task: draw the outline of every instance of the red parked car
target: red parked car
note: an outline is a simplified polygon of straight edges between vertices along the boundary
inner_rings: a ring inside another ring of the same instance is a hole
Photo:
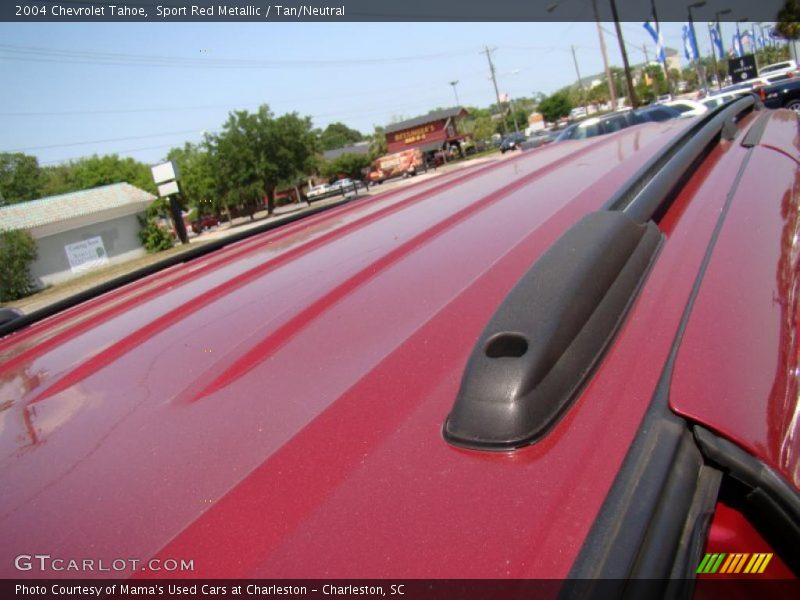
[[[192,221],[191,226],[192,230],[197,234],[199,234],[206,229],[217,226],[220,222],[219,218],[213,215],[201,215],[197,220]]]
[[[691,593],[693,579],[795,577],[800,571],[800,464],[798,286],[800,182],[798,119],[790,110],[762,111],[749,96],[726,104],[697,119],[638,124],[606,136],[555,144],[359,200],[198,255],[188,262],[1,325],[0,408],[3,469],[0,473],[0,569],[6,578],[36,577],[369,578],[610,579],[621,596],[629,578],[649,578],[651,598]],[[142,560],[109,573],[68,572],[54,567],[54,559]],[[155,570],[168,561],[192,561],[192,569]]]

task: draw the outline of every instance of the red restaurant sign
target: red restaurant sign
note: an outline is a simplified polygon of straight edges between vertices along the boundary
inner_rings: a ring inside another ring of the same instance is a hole
[[[424,145],[432,142],[441,141],[443,142],[456,137],[455,127],[451,123],[448,127],[448,119],[443,119],[421,125],[390,133],[386,135],[387,140],[388,152],[392,153]]]

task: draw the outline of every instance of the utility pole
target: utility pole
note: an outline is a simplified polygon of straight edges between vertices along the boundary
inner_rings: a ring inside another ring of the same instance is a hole
[[[585,110],[586,116],[588,116],[587,96],[586,92],[580,73],[576,56],[574,46],[571,47],[572,54],[578,80],[578,83],[582,93],[584,110]]]
[[[610,0],[610,4],[616,32],[623,61],[624,68],[629,99],[632,108],[638,107],[639,103],[635,91],[632,80],[631,72],[620,24],[615,0]]]
[[[612,77],[608,60],[606,47],[600,21],[597,5],[597,0],[592,0],[592,5],[596,27],[597,29],[603,63],[608,86],[610,102],[611,104],[612,110],[617,110],[616,84]]]
[[[499,91],[496,79],[495,68],[491,56],[491,51],[486,45],[483,53],[486,54],[490,70],[491,77],[496,95],[496,98],[498,106],[501,110],[501,122],[504,135],[508,134],[506,123],[501,104]]]

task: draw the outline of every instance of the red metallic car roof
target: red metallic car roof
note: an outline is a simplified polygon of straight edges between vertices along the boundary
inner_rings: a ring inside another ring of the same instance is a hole
[[[599,369],[567,415],[542,442],[515,452],[490,454],[457,449],[444,443],[440,430],[455,396],[467,357],[482,328],[521,274],[577,219],[598,207],[640,166],[688,124],[682,120],[636,127],[588,141],[560,143],[341,207],[128,286],[13,334],[0,342],[0,573],[14,577],[13,557],[27,549],[67,557],[166,557],[192,559],[200,577],[565,577],[611,485],[650,400],[728,188],[745,155],[737,143],[722,142],[684,188],[661,226],[668,238],[638,300]]]
[[[800,369],[798,338],[798,261],[800,189],[800,141],[795,114],[780,111],[772,116],[739,184],[707,268],[677,358],[670,398],[671,408],[688,419],[714,429],[781,473],[796,488],[800,488],[800,430],[798,396]]]

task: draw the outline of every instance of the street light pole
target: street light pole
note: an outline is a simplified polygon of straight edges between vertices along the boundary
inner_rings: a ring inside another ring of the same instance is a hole
[[[705,80],[704,74],[699,55],[699,46],[696,35],[692,13],[692,8],[699,8],[705,5],[705,0],[700,2],[697,2],[688,6],[688,10],[689,24],[693,42],[694,42],[693,51],[694,53],[696,50],[695,61],[695,65],[698,78],[698,83],[702,82],[703,88],[707,95],[708,91],[707,83]]]
[[[489,65],[491,77],[496,95],[496,98],[498,107],[501,111],[501,123],[504,135],[508,134],[505,118],[503,114],[498,85],[497,84],[495,70],[491,56],[491,52],[487,45],[483,53],[486,54]]]
[[[725,56],[724,42],[724,38],[721,31],[720,16],[728,14],[731,12],[731,9],[724,9],[726,10],[719,11],[715,13],[718,34],[719,34],[721,48],[723,57]]]
[[[574,46],[571,47],[572,54],[578,80],[578,84],[582,94],[583,104],[586,115],[588,116],[587,96],[586,92],[580,73],[576,56]]]
[[[456,107],[460,107],[460,104],[457,92],[457,88],[456,87],[459,82],[457,81],[459,80],[455,80],[448,83],[453,87],[456,103]]]

